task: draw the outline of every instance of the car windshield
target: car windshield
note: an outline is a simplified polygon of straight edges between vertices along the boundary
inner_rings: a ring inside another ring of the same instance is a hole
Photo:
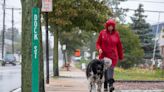
[[[14,60],[15,58],[13,54],[8,54],[5,56],[5,60]]]

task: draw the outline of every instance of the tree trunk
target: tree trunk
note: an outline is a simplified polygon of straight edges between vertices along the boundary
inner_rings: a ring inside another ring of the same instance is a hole
[[[41,4],[40,0],[38,0],[35,2],[32,0],[21,0],[22,6],[22,49],[21,47],[22,53],[22,72],[21,74],[22,76],[21,80],[22,78],[22,83],[20,84],[22,84],[21,88],[22,90],[20,91],[25,92],[31,92],[32,84],[32,61],[31,63],[32,59],[32,30],[31,31],[32,27],[32,8],[33,6],[37,6],[40,7],[41,5]],[[39,56],[40,58],[39,71],[40,69],[39,78],[39,92],[45,92],[44,83],[44,73],[43,68],[44,70],[43,65],[44,67],[43,60],[42,43],[42,34],[40,29],[40,52]]]
[[[57,76],[59,76],[59,72],[58,63],[58,29],[54,31],[54,52],[53,65],[53,70],[54,74],[52,75]]]
[[[31,83],[32,85],[31,79],[32,81],[31,76],[32,76],[31,73],[32,73],[31,71],[32,67],[31,69],[32,66],[31,61],[31,56],[32,42],[31,44],[32,38],[32,30],[31,32],[32,26],[31,26],[32,24],[31,19],[32,13],[31,11],[32,7],[31,9],[32,5],[32,1],[30,0],[23,0],[21,1],[22,5],[22,79],[21,77],[22,81],[22,92],[31,92]]]
[[[40,64],[39,69],[40,70],[39,77],[39,92],[45,92],[45,88],[44,83],[45,85],[44,80],[44,64],[43,55],[43,51],[42,38],[42,32],[40,27],[40,59],[39,57],[40,61],[39,64],[40,62],[39,66]]]

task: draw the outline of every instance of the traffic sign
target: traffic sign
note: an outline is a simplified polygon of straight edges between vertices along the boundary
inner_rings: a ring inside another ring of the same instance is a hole
[[[32,11],[32,92],[39,92],[39,53],[40,45],[39,41],[40,37],[39,39],[40,25],[40,9],[38,8],[33,8]]]
[[[52,0],[42,0],[42,12],[52,12],[53,10]]]

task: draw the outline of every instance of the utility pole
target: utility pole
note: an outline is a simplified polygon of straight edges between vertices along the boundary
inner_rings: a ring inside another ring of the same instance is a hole
[[[6,14],[5,8],[6,4],[6,0],[4,0],[3,7],[3,24],[2,37],[2,60],[4,57],[4,50],[5,40],[4,42],[5,36],[5,12]]]
[[[159,38],[158,35],[159,26],[160,16],[160,11],[158,14],[158,22],[156,30],[155,39],[154,47],[153,54],[153,59],[152,57],[153,64],[151,65],[155,65],[155,57],[157,44],[157,38]]]
[[[12,24],[12,54],[14,54],[14,8],[10,9],[12,10],[12,22],[11,20]]]
[[[17,10],[21,10],[21,8],[4,8],[7,9],[11,10],[12,14],[12,18],[11,22],[12,26],[12,54],[14,54],[14,11]]]

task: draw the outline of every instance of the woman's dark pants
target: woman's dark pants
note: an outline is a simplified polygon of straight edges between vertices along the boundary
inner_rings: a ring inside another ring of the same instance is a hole
[[[104,88],[107,89],[108,87],[108,83],[109,85],[109,87],[113,86],[114,81],[113,77],[114,75],[114,67],[111,67],[105,70],[105,77]]]

